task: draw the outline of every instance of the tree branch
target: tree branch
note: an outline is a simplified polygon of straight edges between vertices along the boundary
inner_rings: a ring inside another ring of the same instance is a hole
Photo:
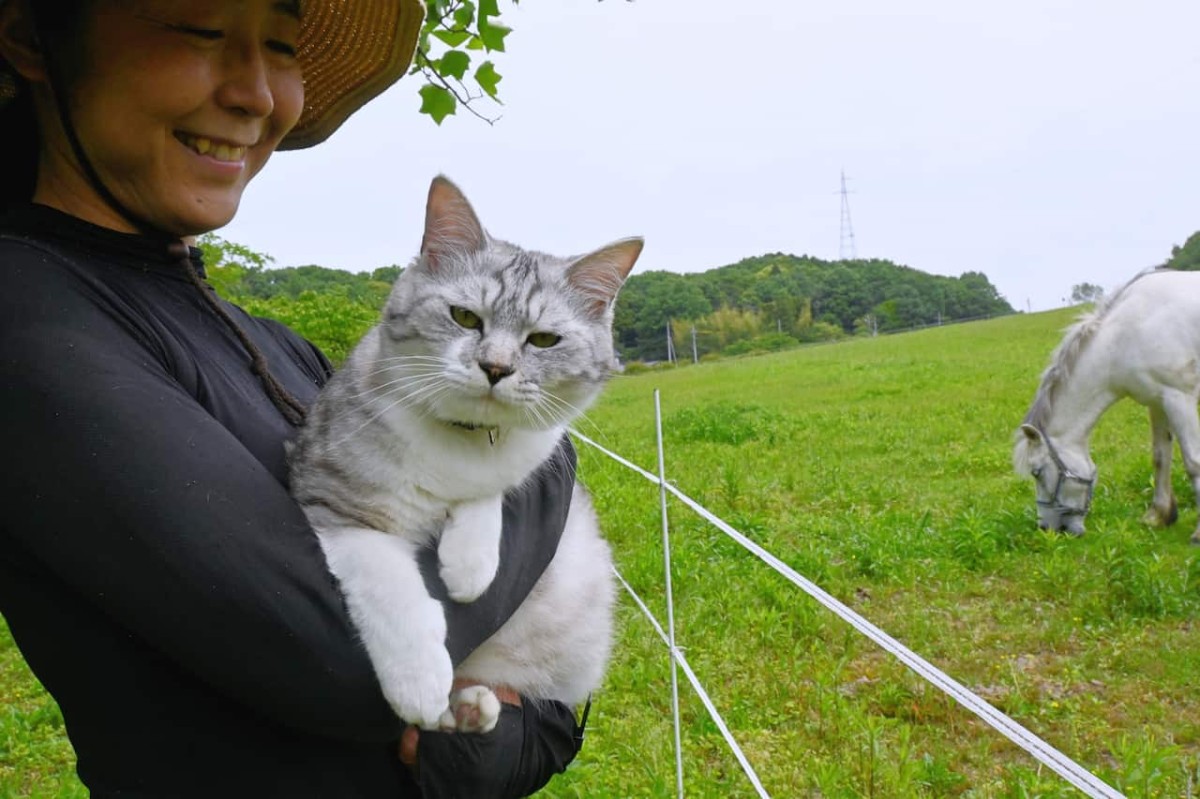
[[[457,103],[479,119],[490,125],[494,125],[501,117],[491,118],[479,112],[471,103],[484,98],[484,94],[472,95],[460,81],[461,92],[433,67],[428,53],[418,48],[417,53],[417,64],[420,71],[430,82],[438,85],[450,93],[455,99]]]

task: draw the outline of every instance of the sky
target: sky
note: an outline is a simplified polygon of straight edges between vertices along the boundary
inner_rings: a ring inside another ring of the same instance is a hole
[[[1200,226],[1200,1],[1018,0],[984,3],[977,0],[634,0],[524,0],[517,6],[501,2],[502,20],[514,29],[496,63],[503,106],[478,105],[497,120],[492,126],[462,111],[439,126],[418,112],[420,78],[406,77],[351,118],[328,141],[311,150],[278,153],[247,191],[237,218],[217,234],[272,256],[277,266],[314,264],[357,271],[410,262],[419,247],[428,182],[441,172],[461,186],[490,233],[523,246],[562,255],[586,252],[618,238],[642,234],[647,244],[636,271],[700,272],[773,251],[836,260],[842,249],[840,175],[846,175],[856,254],[943,275],[982,271],[1016,310],[1044,310],[1068,304],[1072,286],[1088,281],[1111,291],[1145,267],[1161,263]]]

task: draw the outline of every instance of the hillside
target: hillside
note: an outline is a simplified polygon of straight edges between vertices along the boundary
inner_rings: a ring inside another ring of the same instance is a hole
[[[951,321],[1014,313],[983,273],[967,272],[957,278],[936,276],[884,260],[825,261],[810,257],[777,253],[750,258],[700,273],[681,274],[656,271],[636,273],[628,280],[618,300],[615,333],[623,356],[628,359],[658,360],[666,358],[666,324],[676,322],[675,338],[678,343],[696,327],[699,353],[739,354],[746,351],[783,349],[801,343],[839,338],[855,334],[885,332]]]
[[[690,352],[693,328],[698,356],[715,356],[787,349],[804,343],[1012,313],[1012,309],[983,273],[968,272],[956,278],[932,275],[883,260],[830,261],[778,253],[750,258],[701,273],[683,274],[654,271],[636,273],[626,282],[617,304],[613,333],[623,360],[666,360],[666,327],[671,324],[676,341]],[[400,267],[392,266],[361,274],[315,266],[272,268],[270,257],[208,235],[201,240],[211,281],[223,296],[244,306],[251,312],[280,319],[311,339],[338,363],[361,334],[375,320]]]

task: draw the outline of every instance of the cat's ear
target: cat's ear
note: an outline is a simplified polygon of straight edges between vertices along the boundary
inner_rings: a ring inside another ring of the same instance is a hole
[[[463,193],[450,180],[439,174],[432,182],[428,195],[424,233],[420,252],[430,269],[437,270],[444,259],[455,254],[471,253],[483,249],[487,240],[487,235]]]
[[[636,262],[644,246],[643,238],[637,237],[617,241],[578,259],[568,267],[567,282],[585,298],[588,312],[596,317],[602,315],[611,305],[623,283]]]

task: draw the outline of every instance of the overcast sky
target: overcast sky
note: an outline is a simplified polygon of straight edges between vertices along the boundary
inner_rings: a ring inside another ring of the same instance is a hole
[[[356,115],[327,142],[312,150],[278,154],[248,191],[237,220],[219,235],[275,257],[278,266],[310,264],[357,270],[410,261],[418,246],[429,179],[441,171],[463,187],[490,233],[522,245],[566,256],[636,233],[648,239],[638,270],[702,271],[768,252],[839,257],[839,174],[846,173],[858,257],[878,257],[937,274],[983,271],[1017,310],[1060,306],[1076,282],[1095,282],[1111,290],[1145,266],[1161,262],[1200,225],[1200,1],[1012,0],[988,3],[965,0],[635,0],[525,0],[517,7],[502,2],[509,52],[495,56],[504,106],[480,109],[503,117],[492,127],[462,112],[439,127],[418,112],[420,80],[407,77]]]

